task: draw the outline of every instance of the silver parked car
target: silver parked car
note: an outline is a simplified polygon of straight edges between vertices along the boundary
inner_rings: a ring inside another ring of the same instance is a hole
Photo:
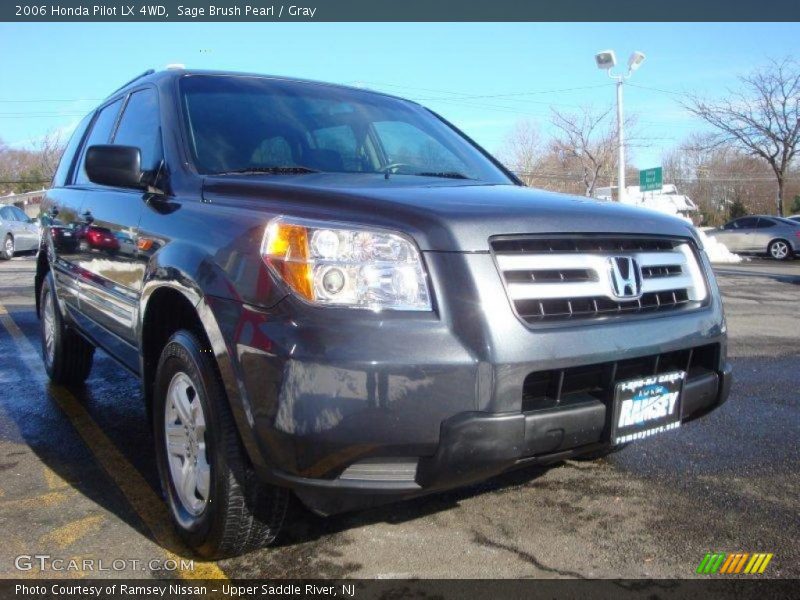
[[[777,260],[785,260],[793,257],[795,253],[800,251],[800,223],[789,219],[770,216],[757,215],[743,217],[730,221],[721,228],[707,232],[710,236],[714,237],[724,244],[730,251],[740,253],[765,253]]]
[[[39,229],[34,219],[29,218],[22,210],[15,206],[10,205],[0,207],[0,259],[9,260],[17,253],[34,251],[38,249],[39,243]]]

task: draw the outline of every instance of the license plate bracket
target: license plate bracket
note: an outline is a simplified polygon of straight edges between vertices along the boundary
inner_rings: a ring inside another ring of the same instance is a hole
[[[613,444],[621,444],[640,439],[679,427],[681,416],[681,399],[686,372],[682,371],[676,371],[618,382],[615,387],[613,409],[611,439]]]

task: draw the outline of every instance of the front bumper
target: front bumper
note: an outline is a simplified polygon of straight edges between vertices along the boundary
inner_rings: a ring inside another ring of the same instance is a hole
[[[436,313],[370,313],[359,310],[310,308],[289,296],[268,312],[227,300],[211,299],[209,303],[232,359],[233,372],[226,386],[230,398],[239,393],[241,406],[233,406],[245,446],[263,480],[292,487],[308,506],[319,513],[332,513],[450,488],[481,480],[521,464],[549,462],[609,446],[606,403],[591,398],[559,411],[531,411],[523,405],[525,380],[532,372],[572,368],[709,346],[719,348],[714,362],[685,382],[682,420],[690,420],[724,402],[730,385],[730,372],[725,362],[726,334],[718,292],[712,288],[712,302],[702,309],[641,319],[624,319],[537,329],[524,326],[514,314],[490,254],[425,253],[425,259],[434,287]],[[414,476],[390,478],[342,478],[346,469],[362,461],[414,459]]]
[[[420,459],[414,481],[366,481],[335,479],[331,480],[303,478],[276,471],[271,475],[283,484],[293,488],[306,505],[320,514],[332,514],[381,504],[472,484],[521,466],[549,464],[575,456],[587,454],[610,447],[610,441],[603,433],[607,425],[605,408],[585,406],[553,415],[509,413],[493,414],[470,412],[459,414],[442,423],[439,445],[435,455]],[[732,382],[732,368],[727,363],[722,371],[703,374],[688,381],[683,389],[681,422],[686,423],[714,410],[727,400]],[[553,432],[563,441],[554,452],[536,453],[537,447]]]

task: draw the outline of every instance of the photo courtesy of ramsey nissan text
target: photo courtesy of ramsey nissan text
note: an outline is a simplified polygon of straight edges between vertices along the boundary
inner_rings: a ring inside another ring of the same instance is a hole
[[[0,288],[0,572],[0,598],[475,597],[783,597],[800,575],[798,502],[800,307],[800,60],[795,51],[800,10],[768,0],[760,7],[736,3],[722,22],[705,3],[600,8],[587,0],[551,7],[468,1],[456,11],[446,0],[392,7],[349,0],[315,5],[80,3],[65,0],[52,10],[33,4],[0,8]]]

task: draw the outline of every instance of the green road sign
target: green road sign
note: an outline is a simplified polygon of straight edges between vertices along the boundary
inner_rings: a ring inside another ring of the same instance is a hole
[[[659,167],[648,169],[640,170],[639,175],[639,181],[640,191],[644,192],[649,191],[661,190],[663,182],[662,175],[662,168]]]

